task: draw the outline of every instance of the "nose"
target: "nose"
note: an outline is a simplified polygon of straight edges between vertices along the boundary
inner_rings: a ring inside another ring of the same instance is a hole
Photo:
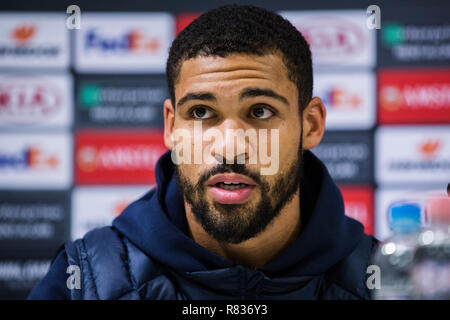
[[[238,121],[230,119],[227,119],[220,124],[220,126],[214,128],[220,132],[221,138],[217,139],[213,145],[211,152],[212,156],[216,159],[217,162],[231,164],[235,163],[240,164],[245,164],[250,158],[250,153],[253,149],[252,139],[253,135],[251,131],[255,129],[248,129]],[[256,140],[256,130],[254,133],[254,137]]]

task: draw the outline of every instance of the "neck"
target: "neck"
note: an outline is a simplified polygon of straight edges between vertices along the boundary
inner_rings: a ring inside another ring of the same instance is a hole
[[[216,240],[205,231],[192,212],[190,205],[185,202],[186,216],[192,239],[210,251],[227,259],[254,269],[261,267],[267,264],[286,248],[297,238],[301,228],[299,191],[296,192],[289,203],[286,204],[279,214],[267,227],[264,231],[255,237],[238,244],[223,243]]]

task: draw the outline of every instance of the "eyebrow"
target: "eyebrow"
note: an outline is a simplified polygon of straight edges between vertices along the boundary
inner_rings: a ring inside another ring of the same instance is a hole
[[[284,103],[284,104],[289,105],[289,104],[288,100],[284,97],[278,94],[272,90],[270,89],[250,88],[248,88],[241,92],[239,99],[240,101],[244,99],[245,98],[252,97],[265,96],[273,98],[278,100]]]
[[[207,92],[205,93],[200,93],[202,92],[198,93],[189,93],[179,100],[177,104],[177,108],[180,107],[187,102],[191,100],[199,100],[208,101],[217,102],[217,101],[216,97],[212,94]]]
[[[273,98],[278,100],[282,102],[287,105],[290,105],[287,99],[270,89],[252,88],[248,88],[241,91],[239,98],[239,102],[246,98],[264,96]],[[191,100],[199,100],[206,101],[217,102],[217,98],[211,93],[207,92],[200,92],[198,93],[189,93],[184,96],[179,100],[177,104],[177,108],[180,107],[187,102]]]

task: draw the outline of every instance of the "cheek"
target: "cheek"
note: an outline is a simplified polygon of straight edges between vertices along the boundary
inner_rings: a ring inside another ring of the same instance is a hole
[[[179,165],[178,166],[178,170],[183,178],[183,179],[187,179],[191,184],[196,182],[194,178],[199,176],[199,173],[195,167],[197,167],[196,166],[189,164],[181,164]]]
[[[193,185],[197,184],[202,176],[203,175],[207,172],[209,168],[207,166],[200,164],[180,164],[179,166],[178,164],[179,171],[183,178],[188,180],[189,183]]]
[[[280,156],[280,167],[286,168],[292,165],[293,162],[298,160],[298,152],[300,145],[300,134],[298,134],[298,136],[293,135],[287,136],[282,140],[280,137],[280,152],[279,150]]]

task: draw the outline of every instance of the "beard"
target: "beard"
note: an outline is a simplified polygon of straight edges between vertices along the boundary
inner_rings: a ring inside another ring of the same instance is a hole
[[[220,164],[202,173],[197,183],[191,183],[179,167],[175,165],[175,174],[179,191],[190,206],[196,220],[210,236],[220,242],[237,244],[252,238],[263,232],[272,221],[278,216],[281,211],[292,199],[300,187],[302,167],[302,148],[299,147],[297,157],[285,172],[278,175],[273,183],[269,183],[263,176],[251,170],[244,164]],[[222,173],[237,173],[248,177],[257,183],[260,191],[260,200],[255,204],[250,203],[236,204],[223,204],[215,201],[209,202],[206,196],[207,192],[206,182],[213,176]]]

